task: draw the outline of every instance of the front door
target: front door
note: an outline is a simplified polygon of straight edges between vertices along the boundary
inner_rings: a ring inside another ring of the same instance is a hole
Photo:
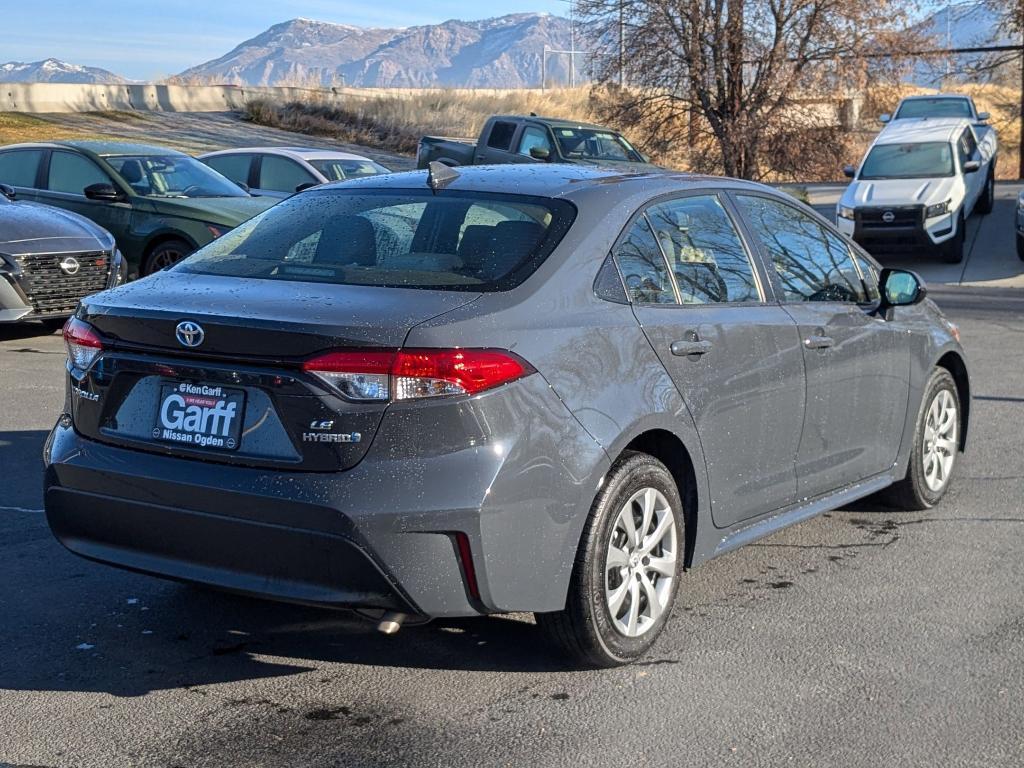
[[[765,278],[754,269],[751,258],[722,200],[715,193],[681,197],[651,206],[635,221],[615,251],[637,317],[651,345],[673,379],[697,427],[710,485],[712,517],[716,526],[726,527],[794,503],[796,492],[794,463],[801,433],[805,393],[803,364],[796,324],[781,307],[766,302],[762,286]]]
[[[89,158],[70,151],[52,150],[49,159],[48,168],[45,172],[46,183],[45,188],[38,191],[36,198],[39,202],[51,205],[71,211],[91,220],[111,233],[123,249],[129,236],[132,208],[129,202],[113,202],[90,200],[84,194],[84,188],[98,183],[116,185],[107,173]]]
[[[772,277],[784,309],[798,324],[806,372],[807,391],[804,426],[796,462],[798,494],[801,498],[825,494],[890,469],[896,461],[909,397],[909,352],[904,332],[875,313],[872,292],[853,259],[847,242],[806,212],[773,197],[737,194],[738,204],[762,242],[765,262],[773,267]]]

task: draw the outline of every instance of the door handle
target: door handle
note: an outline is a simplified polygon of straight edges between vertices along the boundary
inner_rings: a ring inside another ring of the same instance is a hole
[[[678,356],[703,355],[711,351],[713,346],[711,342],[706,340],[686,340],[684,341],[676,341],[671,344],[671,351],[673,355]]]
[[[816,349],[820,350],[829,348],[833,345],[834,341],[832,337],[821,335],[811,335],[804,340],[804,344],[807,349]]]

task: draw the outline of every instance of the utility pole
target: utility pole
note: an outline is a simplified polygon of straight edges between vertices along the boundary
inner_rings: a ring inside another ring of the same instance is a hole
[[[569,0],[570,14],[570,58],[569,62],[570,88],[575,88],[575,83],[575,16],[574,14],[575,4],[574,0]]]
[[[1024,126],[1024,0],[1020,0],[1017,12],[1018,16],[1017,22],[1021,27],[1022,40],[1021,61],[1021,78],[1020,112],[1019,119]],[[1020,132],[1019,159],[1018,178],[1024,179],[1024,127]]]
[[[624,11],[625,0],[619,0],[619,85],[622,89],[625,84],[624,72],[625,64],[625,45],[624,36],[625,32]]]
[[[541,67],[541,90],[546,92],[546,64],[549,46],[545,44],[543,48]]]

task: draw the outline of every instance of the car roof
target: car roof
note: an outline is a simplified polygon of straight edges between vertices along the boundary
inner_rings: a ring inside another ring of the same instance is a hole
[[[940,93],[936,94],[918,94],[905,97],[900,102],[916,100],[954,99],[961,100],[970,100],[971,97],[965,94],[945,93]]]
[[[255,146],[226,149],[199,155],[200,159],[217,156],[236,154],[246,154],[259,153],[295,157],[303,159],[328,159],[371,160],[363,155],[335,150],[309,147],[275,146]]]
[[[534,121],[547,124],[551,127],[573,128],[577,128],[606,131],[611,132],[618,132],[608,127],[582,121],[576,121],[563,118],[556,118],[537,115],[495,115],[492,120],[521,121]]]
[[[167,147],[126,142],[103,140],[63,140],[52,142],[53,145],[77,149],[103,157],[134,155],[159,155],[188,156],[184,153]]]
[[[444,189],[491,193],[519,194],[530,196],[571,199],[581,193],[614,186],[631,193],[645,192],[651,197],[692,188],[713,186],[719,188],[729,187],[739,189],[775,191],[757,183],[727,178],[658,170],[642,172],[630,172],[615,168],[555,163],[461,166],[450,169],[458,175]],[[326,184],[315,189],[320,190],[342,189],[421,190],[427,187],[428,173],[422,170],[389,174]]]
[[[959,137],[965,127],[969,127],[972,123],[964,118],[943,118],[925,117],[903,119],[890,123],[877,137],[874,144],[914,143],[945,141],[952,141]]]

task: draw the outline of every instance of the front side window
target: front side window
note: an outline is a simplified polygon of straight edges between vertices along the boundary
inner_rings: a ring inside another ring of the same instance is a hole
[[[535,126],[529,126],[524,129],[523,134],[520,140],[518,153],[528,157],[532,157],[531,150],[537,148],[547,151],[550,155],[552,149],[551,142],[546,131]]]
[[[905,101],[896,114],[896,119],[917,118],[928,118],[946,117],[971,118],[972,113],[970,104],[967,99],[939,98],[922,98]]]
[[[110,184],[110,178],[90,159],[74,153],[62,151],[54,151],[51,155],[49,166],[48,183],[47,187],[50,191],[70,194],[83,195],[86,187],[96,184]]]
[[[445,192],[434,195],[427,190],[380,193],[339,189],[314,190],[284,201],[209,244],[174,268],[187,272],[265,279],[446,290],[489,291],[509,289],[526,279],[547,256],[572,224],[576,208],[564,201],[514,195]]]
[[[288,158],[268,154],[262,156],[258,189],[292,193],[297,191],[299,187],[305,184],[318,184],[319,180],[296,162]]]
[[[629,143],[626,139],[619,134],[609,131],[597,129],[557,127],[554,132],[563,156],[570,159],[613,161],[642,162],[643,158]]]
[[[221,197],[248,197],[247,193],[230,181],[203,163],[190,157],[179,155],[142,155],[138,156],[106,156],[106,161],[138,195],[153,198],[198,198]]]
[[[252,155],[246,154],[229,154],[207,158],[203,162],[228,179],[237,184],[241,183],[248,185]]]
[[[16,150],[0,153],[0,182],[15,187],[34,188],[36,184],[37,172],[43,154],[43,150],[27,150]]]
[[[628,231],[615,250],[615,257],[624,281],[628,297],[631,302],[641,304],[676,304],[676,298],[667,264],[646,216],[641,215]]]
[[[823,301],[860,303],[866,300],[864,289],[848,248],[841,237],[830,232],[811,216],[788,204],[765,197],[749,195],[736,195],[742,209],[768,255],[783,291],[783,300],[788,302]]]
[[[947,142],[926,142],[918,143],[876,145],[870,150],[861,167],[859,179],[889,179],[949,177],[954,175],[952,145]]]
[[[671,200],[651,207],[647,214],[675,278],[682,304],[694,304],[748,302],[761,300],[750,258],[730,218],[715,195],[702,195]]]
[[[958,148],[960,159],[961,168],[963,168],[964,164],[974,158],[977,147],[973,134],[969,129],[965,129],[958,142]]]

